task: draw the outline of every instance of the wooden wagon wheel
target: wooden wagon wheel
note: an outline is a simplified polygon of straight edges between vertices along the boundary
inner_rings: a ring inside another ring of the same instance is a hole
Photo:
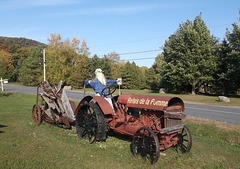
[[[40,125],[42,122],[41,112],[40,107],[36,104],[35,104],[32,109],[32,121],[33,123],[37,123],[37,125]]]
[[[152,164],[156,163],[159,157],[160,153],[160,148],[158,138],[154,132],[150,129],[146,127],[143,127],[139,129],[135,134],[132,141],[132,151],[134,155],[141,155],[144,159],[148,159],[151,163]]]

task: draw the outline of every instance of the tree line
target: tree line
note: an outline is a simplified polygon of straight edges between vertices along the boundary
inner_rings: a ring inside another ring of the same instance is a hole
[[[57,84],[61,79],[65,85],[69,85],[75,88],[82,88],[84,80],[94,78],[95,76],[94,72],[96,68],[101,68],[108,79],[116,79],[121,77],[123,81],[122,89],[148,89],[157,90],[164,87],[168,92],[177,93],[192,93],[201,92],[222,93],[226,95],[235,94],[240,87],[240,26],[234,21],[231,31],[227,29],[224,40],[220,42],[217,37],[212,36],[200,14],[193,21],[187,20],[186,22],[179,24],[179,28],[166,40],[163,48],[163,52],[157,55],[154,63],[150,68],[137,66],[134,62],[121,62],[118,54],[114,52],[109,53],[100,58],[96,55],[90,57],[89,47],[87,46],[87,42],[83,39],[81,43],[79,39],[64,39],[58,34],[51,34],[48,40],[47,46],[26,47],[14,44],[0,49],[0,77],[7,78],[11,81],[17,81],[28,86],[37,86],[43,79],[43,48],[46,48],[46,78],[52,84]]]

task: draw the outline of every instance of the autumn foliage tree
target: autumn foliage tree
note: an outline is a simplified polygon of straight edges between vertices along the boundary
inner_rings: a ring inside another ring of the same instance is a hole
[[[115,52],[111,52],[107,54],[106,57],[110,62],[111,64],[111,74],[113,79],[116,79],[121,77],[121,73],[120,68],[121,70],[121,64],[119,64],[120,62],[120,58],[119,54],[118,54]]]
[[[83,80],[85,78],[84,75],[86,75],[86,68],[88,64],[88,54],[89,56],[88,48],[84,39],[81,47],[79,47],[80,41],[74,37],[72,41],[68,39],[66,39],[62,40],[60,34],[51,34],[50,38],[48,38],[49,43],[46,52],[46,59],[47,69],[46,67],[47,73],[47,78],[49,82],[53,84],[57,84],[61,79],[65,85],[72,85],[73,87],[77,87],[82,86]]]
[[[57,84],[60,80],[62,80],[64,84],[70,72],[70,66],[71,62],[68,61],[72,59],[69,58],[72,57],[72,53],[74,50],[69,49],[70,47],[69,40],[62,41],[60,34],[51,34],[51,36],[52,37],[48,38],[49,43],[46,52],[46,66],[47,64],[46,71],[46,77],[49,82],[53,84]]]
[[[0,50],[0,78],[9,79],[9,81],[12,76],[12,74],[14,70],[13,62],[14,62],[12,57],[11,54],[3,50]]]
[[[76,54],[74,56],[72,60],[72,64],[71,73],[68,79],[67,80],[68,84],[74,87],[75,88],[79,88],[83,87],[83,83],[85,79],[86,79],[88,75],[88,70],[87,72],[89,61],[89,56],[90,54],[89,49],[85,40],[84,39],[80,48],[79,47],[80,42],[78,39],[74,38],[73,38],[72,42],[72,46],[75,50]]]

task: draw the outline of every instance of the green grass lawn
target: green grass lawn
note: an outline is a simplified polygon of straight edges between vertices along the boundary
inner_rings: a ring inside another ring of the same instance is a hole
[[[118,135],[110,135],[105,142],[98,142],[94,144],[89,144],[87,140],[79,140],[75,130],[70,130],[63,126],[52,125],[45,123],[39,126],[31,123],[31,111],[36,99],[36,95],[31,95],[16,93],[0,93],[0,168],[78,168],[166,168],[240,168],[240,126],[230,126],[220,123],[206,120],[191,118],[184,120],[192,134],[193,140],[193,146],[191,151],[187,154],[178,153],[172,148],[162,152],[158,161],[155,165],[151,165],[149,162],[133,156],[130,149],[131,138]]]

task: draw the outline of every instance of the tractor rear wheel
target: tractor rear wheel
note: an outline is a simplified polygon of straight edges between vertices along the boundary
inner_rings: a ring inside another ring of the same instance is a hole
[[[97,141],[104,141],[106,138],[107,129],[107,125],[106,120],[101,110],[97,104],[95,103],[86,103],[88,104],[83,104],[78,111],[76,117],[76,128],[78,136],[80,139],[83,138],[88,138],[89,142],[90,143],[94,143]]]
[[[42,122],[41,112],[40,107],[36,104],[35,104],[32,109],[32,123],[37,123],[37,125],[40,125]]]
[[[154,132],[150,129],[146,127],[143,127],[138,130],[137,131],[134,136],[132,142],[132,151],[134,155],[141,155],[144,159],[148,159],[151,163],[152,164],[156,163],[160,155],[160,148],[158,138]]]

